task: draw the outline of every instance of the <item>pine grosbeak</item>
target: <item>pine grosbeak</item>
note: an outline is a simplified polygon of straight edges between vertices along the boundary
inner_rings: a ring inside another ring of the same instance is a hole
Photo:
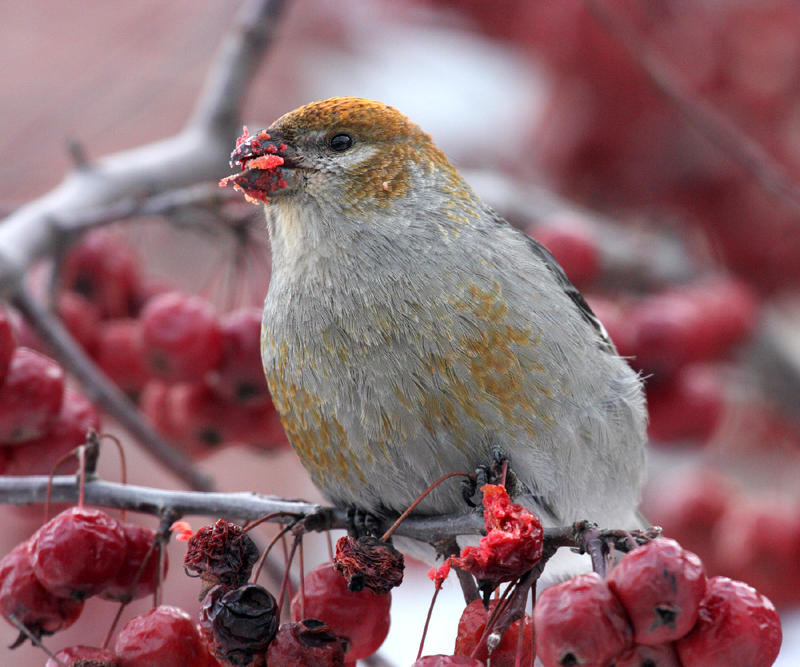
[[[262,356],[269,387],[290,441],[318,487],[338,506],[353,506],[377,515],[401,512],[440,475],[491,463],[494,451],[501,450],[516,478],[512,494],[552,526],[586,518],[612,528],[637,526],[636,508],[643,476],[646,414],[640,379],[618,354],[595,315],[545,248],[504,221],[476,195],[427,135],[395,109],[375,101],[344,97],[315,102],[284,115],[265,131],[240,139],[231,159],[242,172],[228,178],[251,199],[265,201],[272,256],[272,276],[265,305],[262,333]],[[439,486],[419,507],[420,514],[461,513],[467,508],[455,482]],[[471,139],[477,151],[491,151],[491,135]]]

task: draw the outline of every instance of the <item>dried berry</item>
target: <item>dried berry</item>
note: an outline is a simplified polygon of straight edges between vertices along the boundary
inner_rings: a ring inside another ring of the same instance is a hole
[[[33,541],[32,554],[32,563],[36,576],[45,588],[58,596],[82,599],[102,592],[113,580],[124,561],[126,544],[125,537],[119,522],[100,510],[83,507],[72,507],[60,513],[41,528]]]
[[[121,527],[125,538],[125,560],[113,579],[108,584],[101,594],[102,598],[115,601],[126,602],[152,594],[166,575],[168,567],[168,557],[165,550],[159,558],[159,549],[154,547],[156,533],[151,529],[136,524],[122,523]],[[161,577],[157,576],[159,559],[163,563]]]
[[[192,665],[207,665],[208,653],[194,623],[189,615],[183,610],[172,606],[162,605],[142,615],[132,618],[122,629],[116,639],[114,650],[121,667],[186,667]]]
[[[294,620],[305,618],[315,618],[324,621],[335,634],[348,640],[348,649],[345,657],[349,663],[368,656],[377,651],[388,633],[390,620],[391,593],[379,595],[367,589],[359,592],[352,592],[348,590],[345,579],[337,573],[332,563],[326,563],[306,575],[304,582],[305,604],[301,603],[301,590],[293,597],[291,604],[291,613]]]
[[[538,599],[534,608],[536,654],[545,667],[562,667],[566,665],[580,665],[584,667],[606,667],[612,659],[631,645],[633,633],[622,605],[613,595],[603,579],[596,572],[575,577],[545,590]]]
[[[487,612],[482,600],[476,600],[466,606],[459,621],[455,647],[453,653],[459,656],[473,656],[483,661],[488,661],[489,655],[484,633],[490,612],[496,607],[497,601],[493,599]],[[533,621],[528,615],[511,624],[505,632],[500,643],[491,654],[491,667],[515,667],[517,658],[518,645],[521,649],[520,665],[531,665],[533,660]],[[518,635],[524,622],[524,632],[521,642]],[[481,646],[475,650],[480,641]]]
[[[279,612],[276,599],[264,588],[255,584],[248,584],[228,591],[222,587],[216,588],[206,597],[201,613],[201,628],[210,650],[216,658],[236,666],[250,665],[254,660],[263,655],[278,630]]]
[[[83,601],[56,596],[42,586],[34,574],[31,558],[32,539],[20,544],[0,561],[0,611],[8,621],[13,616],[35,636],[49,635],[68,627],[76,621],[83,608]]]
[[[344,536],[337,541],[334,565],[339,574],[347,580],[348,589],[355,592],[368,588],[379,594],[385,594],[403,582],[404,556],[389,543],[383,542],[372,536],[363,536],[359,538]]]
[[[685,550],[676,541],[665,538],[658,538],[624,556],[607,577],[607,585],[625,608],[632,623],[634,631],[634,639],[637,643],[652,645],[673,641],[685,635],[693,626],[697,618],[698,607],[705,593],[706,583],[705,570],[701,561],[694,553]]]
[[[54,657],[47,660],[45,667],[119,667],[119,663],[111,650],[81,645],[77,645],[64,648],[56,653]]]
[[[706,595],[700,605],[697,623],[690,633],[675,643],[682,663],[688,667],[704,665],[725,665],[729,667],[769,667],[777,659],[782,640],[782,633],[779,615],[769,600],[747,584],[724,577],[718,576],[708,580]]]
[[[0,443],[15,443],[34,439],[45,435],[55,421],[62,405],[64,390],[64,373],[58,363],[48,357],[26,347],[18,347],[14,350],[4,384],[0,387]]]
[[[276,667],[292,665],[294,667],[344,667],[345,663],[342,640],[334,634],[326,624],[316,619],[310,618],[298,622],[282,624],[267,651],[267,666]]]
[[[246,583],[259,556],[256,545],[242,527],[220,519],[214,525],[200,528],[189,541],[183,567],[188,571],[202,578],[204,585],[204,591],[215,585],[221,584],[230,588],[236,588]]]

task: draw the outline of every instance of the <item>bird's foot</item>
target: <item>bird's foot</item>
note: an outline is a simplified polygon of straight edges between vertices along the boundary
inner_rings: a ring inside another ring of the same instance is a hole
[[[385,530],[384,519],[361,508],[353,506],[347,507],[347,531],[350,536],[356,539],[365,536],[380,537]]]
[[[463,480],[461,491],[466,504],[473,508],[479,505],[472,500],[475,495],[485,484],[499,484],[505,486],[510,480],[511,475],[508,466],[508,459],[499,447],[495,447],[492,451],[492,462],[488,464],[479,465],[472,476]]]

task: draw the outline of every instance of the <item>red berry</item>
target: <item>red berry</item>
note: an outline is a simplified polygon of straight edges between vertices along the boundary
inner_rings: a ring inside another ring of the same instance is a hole
[[[682,667],[673,643],[649,646],[641,644],[636,644],[632,647],[626,650],[615,659],[614,663],[614,667]]]
[[[516,662],[517,647],[521,645],[521,665],[527,665],[532,664],[533,656],[533,623],[530,617],[526,616],[514,622],[506,631],[499,645],[491,654],[491,664],[495,667],[514,667]],[[455,645],[454,654],[461,656],[470,656],[483,635],[489,615],[483,604],[483,600],[476,600],[465,607],[458,624],[458,630]],[[480,647],[473,655],[483,661],[488,660],[489,655],[485,636]],[[521,644],[519,644],[519,634],[523,621],[525,621],[524,633]],[[490,610],[494,609],[498,601],[494,600],[490,602]]]
[[[721,419],[725,407],[726,383],[725,376],[718,365],[699,363],[692,363],[681,368],[668,382],[649,387],[647,393],[649,420],[649,434],[656,441],[665,442],[688,439],[705,442],[713,435]]]
[[[420,658],[413,663],[412,667],[448,667],[452,666],[473,667],[484,667],[485,662],[477,658],[472,658],[466,655],[451,655],[438,654],[434,655],[424,656]],[[527,665],[532,663],[523,661],[519,665]],[[492,665],[495,665],[493,657]]]
[[[282,624],[266,652],[267,664],[271,667],[275,665],[291,665],[295,667],[345,667],[344,652],[341,641],[322,621],[311,618],[302,621]],[[353,660],[347,664],[355,664]]]
[[[366,657],[377,651],[388,633],[390,620],[391,593],[379,595],[368,589],[357,592],[348,591],[346,580],[337,573],[332,563],[325,563],[306,575],[304,582],[305,588],[305,605],[302,609],[300,590],[293,598],[291,604],[292,619],[299,621],[304,614],[305,618],[315,618],[324,621],[336,635],[347,639],[349,643],[345,659],[350,662]]]
[[[632,644],[632,631],[624,609],[603,580],[595,572],[578,576],[547,589],[541,595],[534,606],[534,617],[536,654],[545,667],[561,667],[565,665],[580,665],[584,667],[606,667],[613,658]]]
[[[61,408],[64,391],[64,374],[58,363],[46,356],[25,347],[17,347],[14,352],[5,382],[0,388],[0,443],[14,443],[37,438],[45,434],[53,425]]]
[[[99,229],[88,232],[76,246],[70,249],[63,264],[61,277],[64,286],[84,296],[98,307],[102,317],[124,317],[128,315],[139,278],[137,261],[129,244],[119,236],[108,230]]]
[[[600,254],[590,221],[575,214],[547,220],[533,231],[532,235],[549,250],[564,270],[570,280],[578,287],[583,287],[595,280],[600,272]]]
[[[32,562],[35,573],[42,585],[56,595],[81,599],[100,593],[113,581],[125,558],[126,540],[120,524],[103,511],[85,507],[72,507],[62,512],[52,519],[39,530],[33,544]]]
[[[5,381],[6,375],[11,362],[16,343],[11,322],[4,308],[0,307],[0,386]]]
[[[251,405],[269,403],[271,400],[261,362],[260,341],[262,313],[260,309],[251,308],[238,310],[227,314],[220,321],[222,335],[223,353],[219,364],[210,377],[210,383],[216,393],[228,401]]]
[[[63,456],[85,442],[87,433],[90,428],[96,430],[100,427],[100,417],[98,411],[85,397],[67,388],[64,394],[60,412],[47,434],[39,438],[8,447],[8,456],[4,475],[26,475],[49,474],[56,462]],[[61,473],[72,472],[78,467],[73,457],[65,461],[59,469]]]
[[[178,292],[169,292],[155,297],[146,304],[141,315],[142,333],[146,358],[151,369],[159,377],[172,382],[193,382],[202,380],[206,372],[217,366],[222,355],[222,337],[218,321],[211,305],[202,298]]]
[[[159,548],[152,548],[156,538],[156,532],[138,524],[122,523],[121,527],[125,538],[125,558],[123,564],[101,593],[101,597],[105,599],[126,602],[152,594],[166,575],[168,567],[168,556],[166,551],[162,549],[162,554],[159,558]],[[161,577],[157,576],[159,560],[163,563]]]
[[[56,310],[64,325],[76,340],[89,354],[93,354],[97,340],[100,323],[100,312],[96,305],[80,294],[72,291],[65,291],[58,295],[56,306]]]
[[[126,624],[117,637],[114,649],[120,667],[184,667],[191,665],[206,665],[208,660],[208,653],[192,618],[183,610],[172,606],[162,605],[142,615],[134,617]]]
[[[119,665],[115,655],[109,650],[100,648],[79,645],[67,647],[59,651],[55,654],[55,659],[49,658],[44,667],[118,667]]]
[[[10,620],[12,615],[36,636],[51,634],[68,627],[76,621],[83,608],[83,601],[56,596],[44,588],[36,577],[31,563],[32,541],[35,537],[20,544],[0,561],[0,610],[5,618]]]
[[[138,320],[130,319],[116,319],[104,322],[100,328],[94,357],[97,364],[123,391],[133,394],[140,392],[150,378],[150,372],[145,357],[141,326]]]
[[[698,607],[705,593],[706,576],[702,561],[693,553],[685,550],[674,539],[658,538],[624,556],[608,575],[606,584],[625,607],[634,629],[634,639],[637,643],[654,645],[673,641],[685,635],[693,626],[697,618]]]
[[[718,576],[709,580],[706,595],[701,603],[696,626],[689,634],[676,643],[679,656],[684,666],[724,665],[728,667],[768,667],[773,664],[779,652],[782,639],[780,619],[770,600],[745,583]]]

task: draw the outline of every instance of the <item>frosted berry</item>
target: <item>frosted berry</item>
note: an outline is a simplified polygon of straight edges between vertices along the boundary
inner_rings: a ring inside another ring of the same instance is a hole
[[[222,337],[218,321],[211,305],[202,298],[178,292],[168,292],[155,297],[146,304],[141,314],[142,335],[146,359],[150,368],[155,375],[170,382],[194,382],[202,380],[207,372],[218,365],[222,355]]]
[[[334,634],[326,624],[316,619],[310,618],[302,621],[282,624],[267,651],[267,665],[291,665],[295,667],[345,667],[345,656],[341,639]]]
[[[693,626],[697,618],[698,607],[705,593],[706,576],[702,561],[693,553],[685,550],[673,539],[659,538],[626,554],[612,570],[606,580],[609,588],[625,607],[634,629],[634,639],[637,643],[652,645],[673,641],[685,635]]]
[[[125,538],[125,558],[123,564],[101,593],[101,598],[117,601],[126,602],[152,594],[166,575],[168,567],[168,558],[166,550],[159,558],[159,548],[152,548],[156,539],[156,532],[146,527],[129,523],[122,523],[121,527]],[[159,560],[163,563],[161,577],[157,576]]]
[[[162,605],[142,615],[132,618],[123,628],[117,637],[114,648],[120,667],[185,667],[191,665],[206,665],[208,660],[208,653],[192,618],[183,610],[172,606]]]
[[[33,543],[32,562],[35,574],[44,587],[56,595],[81,599],[100,593],[113,581],[125,558],[126,540],[119,522],[100,510],[83,507],[72,507],[60,513],[40,528]]]
[[[332,563],[326,563],[307,574],[304,581],[305,595],[305,605],[302,609],[300,590],[293,598],[291,604],[291,613],[294,620],[299,621],[304,612],[304,618],[315,618],[324,621],[335,634],[348,640],[348,647],[345,659],[350,662],[366,657],[377,651],[388,633],[390,621],[391,594],[378,595],[368,589],[357,592],[348,591],[346,579],[337,573]]]
[[[682,667],[673,643],[650,645],[636,644],[619,655],[614,662],[614,667]]]
[[[267,403],[271,400],[262,367],[260,342],[262,314],[261,309],[250,308],[231,312],[222,317],[220,324],[222,339],[222,356],[218,365],[209,378],[215,392],[228,401],[251,405]]]
[[[47,434],[39,438],[8,447],[8,457],[5,474],[12,475],[26,475],[49,474],[56,462],[63,456],[85,442],[88,429],[99,430],[100,418],[98,411],[87,399],[77,392],[66,389],[60,411]],[[62,473],[73,472],[77,467],[77,461],[73,458],[68,458],[60,465],[58,472]]]
[[[482,600],[476,600],[466,606],[459,621],[455,645],[454,654],[462,656],[472,656],[474,648],[483,639],[480,648],[473,654],[481,660],[486,661],[489,657],[486,639],[483,635],[489,616]],[[520,630],[524,621],[524,633],[521,645],[521,665],[527,665],[532,664],[533,656],[533,623],[530,617],[526,616],[511,624],[504,634],[500,643],[491,655],[491,665],[498,667],[515,667]],[[497,603],[494,599],[490,603],[490,611],[494,609]]]
[[[102,318],[128,316],[130,307],[139,279],[139,272],[136,258],[129,244],[120,236],[108,230],[96,229],[86,234],[77,245],[70,249],[63,263],[61,277],[63,286],[78,293],[85,297],[99,308]]]
[[[689,667],[704,665],[725,665],[729,667],[769,667],[776,659],[781,646],[782,634],[780,620],[776,610],[769,600],[747,584],[724,577],[718,576],[709,579],[706,594],[700,605],[697,623],[690,633],[676,643],[679,656],[684,666]]]
[[[99,329],[94,357],[96,363],[122,390],[130,394],[135,394],[141,391],[151,376],[145,358],[141,326],[139,320],[122,318],[105,321]]]
[[[61,408],[64,391],[64,373],[58,363],[46,356],[25,347],[17,347],[14,351],[4,384],[0,388],[0,443],[16,443],[40,437],[46,433],[55,421]]]
[[[119,663],[115,655],[110,650],[87,646],[77,645],[65,648],[59,651],[55,655],[55,659],[51,658],[47,660],[45,667],[80,667],[119,667]]]
[[[580,665],[584,667],[606,667],[611,660],[632,644],[632,631],[624,609],[603,580],[595,572],[578,576],[547,589],[541,594],[534,608],[534,628],[537,656],[545,667],[562,667],[568,665]]]
[[[34,573],[31,561],[31,539],[20,544],[0,561],[0,611],[7,620],[13,616],[37,637],[54,633],[70,626],[77,620],[83,608],[83,601],[56,596],[42,586]]]

